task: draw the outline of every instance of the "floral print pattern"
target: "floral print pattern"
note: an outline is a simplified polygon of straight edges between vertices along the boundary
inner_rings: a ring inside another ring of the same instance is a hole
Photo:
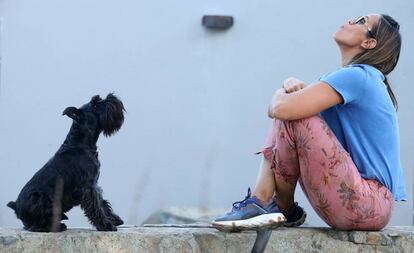
[[[377,181],[362,178],[351,157],[339,142],[325,121],[319,115],[294,121],[285,121],[275,120],[268,136],[265,146],[261,152],[271,163],[271,169],[275,172],[276,181],[282,181],[293,185],[299,182],[306,196],[317,213],[327,224],[336,229],[345,230],[381,230],[389,221],[394,205],[393,196],[387,188]]]

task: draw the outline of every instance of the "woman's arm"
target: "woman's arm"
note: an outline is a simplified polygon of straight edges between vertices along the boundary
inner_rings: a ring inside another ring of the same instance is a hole
[[[294,120],[309,117],[315,115],[328,108],[343,102],[341,95],[334,90],[331,86],[323,82],[318,83],[293,92],[289,93],[283,88],[278,89],[273,96],[268,111],[268,115],[270,118],[274,118],[282,120]]]

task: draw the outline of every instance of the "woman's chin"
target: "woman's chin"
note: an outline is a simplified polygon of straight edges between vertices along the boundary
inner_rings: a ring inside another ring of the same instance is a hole
[[[340,35],[342,34],[338,31],[337,33],[336,31],[333,35],[333,38],[336,43],[340,46],[341,45],[346,45],[347,43],[347,42],[346,38],[342,38],[344,37]]]

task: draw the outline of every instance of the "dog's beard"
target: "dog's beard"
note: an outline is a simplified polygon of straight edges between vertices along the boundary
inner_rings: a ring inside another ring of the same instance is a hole
[[[116,96],[111,93],[106,97],[105,102],[105,108],[104,112],[100,115],[100,123],[102,127],[103,133],[106,137],[108,137],[112,135],[118,131],[121,127],[124,121],[124,112],[125,110],[122,101],[116,97]]]

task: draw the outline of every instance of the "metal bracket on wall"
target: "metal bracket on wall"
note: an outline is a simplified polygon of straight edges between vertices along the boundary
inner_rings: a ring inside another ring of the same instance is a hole
[[[202,25],[210,29],[222,29],[220,30],[228,29],[233,25],[234,21],[232,16],[218,15],[204,15],[202,19]]]

